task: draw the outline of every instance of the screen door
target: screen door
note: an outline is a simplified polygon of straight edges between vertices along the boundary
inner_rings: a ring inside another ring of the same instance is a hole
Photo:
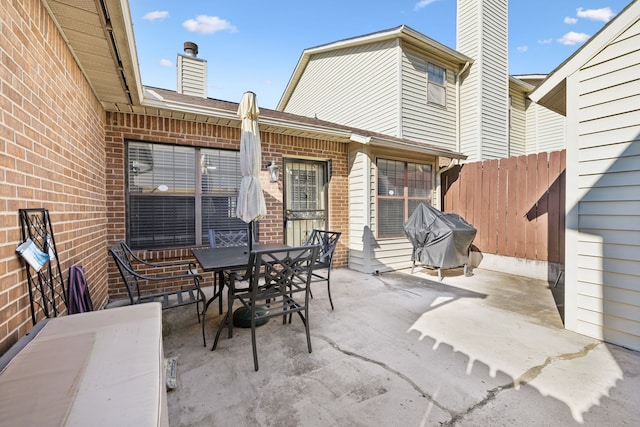
[[[327,207],[327,198],[328,162],[323,162],[292,159],[284,159],[285,170],[284,183],[284,192],[285,198],[284,209],[285,231],[285,244],[292,246],[297,246],[304,243],[314,228],[326,229],[328,216]]]

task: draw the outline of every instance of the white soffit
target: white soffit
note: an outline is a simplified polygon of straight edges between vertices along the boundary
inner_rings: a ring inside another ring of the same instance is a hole
[[[132,24],[127,0],[43,0],[62,35],[97,97],[105,109],[113,111],[131,111],[131,104],[139,104],[141,97],[141,82],[136,54]]]

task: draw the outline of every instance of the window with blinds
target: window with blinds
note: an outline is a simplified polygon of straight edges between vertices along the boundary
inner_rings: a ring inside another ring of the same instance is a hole
[[[245,224],[236,217],[237,196],[240,184],[239,153],[235,151],[208,149],[129,141],[127,145],[127,241],[132,248],[143,249],[189,246],[197,245],[207,241],[208,229],[241,227]]]
[[[399,237],[404,236],[404,224],[420,202],[430,203],[433,185],[433,166],[429,164],[422,164],[384,159],[377,159],[377,236],[381,238],[390,237]]]
[[[430,104],[435,104],[441,106],[446,107],[446,70],[443,68],[428,62],[427,67],[427,102]]]

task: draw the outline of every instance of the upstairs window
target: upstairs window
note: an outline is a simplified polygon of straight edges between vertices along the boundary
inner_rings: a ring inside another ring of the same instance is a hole
[[[237,199],[241,178],[238,151],[210,149],[147,143],[127,142],[127,239],[130,246],[135,249],[171,248],[198,245],[207,242],[208,229],[239,227],[245,225],[236,215]]]
[[[446,71],[445,69],[431,63],[427,63],[427,103],[436,105],[446,107]]]
[[[377,159],[377,172],[378,176],[377,185],[377,236],[381,238],[400,237],[404,236],[404,223],[421,202],[430,203],[433,186],[433,168],[431,164],[423,164],[384,159]]]

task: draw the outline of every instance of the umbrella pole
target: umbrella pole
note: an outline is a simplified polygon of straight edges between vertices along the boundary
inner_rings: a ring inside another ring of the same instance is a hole
[[[254,232],[253,227],[253,221],[250,221],[249,224],[249,251],[252,251],[253,249]]]

